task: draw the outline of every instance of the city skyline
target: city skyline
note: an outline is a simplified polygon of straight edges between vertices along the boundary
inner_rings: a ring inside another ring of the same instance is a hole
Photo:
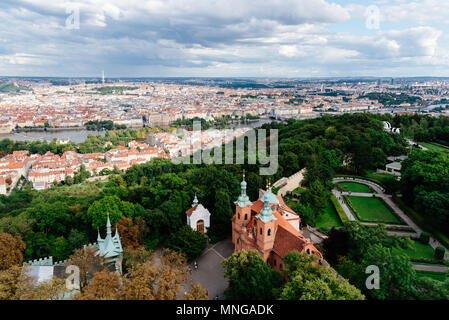
[[[449,4],[433,0],[415,1],[367,1],[351,0],[327,1],[322,0],[302,1],[247,1],[243,3],[235,1],[129,1],[125,4],[115,1],[98,1],[84,0],[49,3],[37,0],[3,1],[0,5],[0,76],[99,77],[104,69],[106,78],[155,77],[206,77],[311,78],[353,77],[392,77],[445,76],[449,70],[449,57],[447,53],[448,25],[443,12],[448,12]]]

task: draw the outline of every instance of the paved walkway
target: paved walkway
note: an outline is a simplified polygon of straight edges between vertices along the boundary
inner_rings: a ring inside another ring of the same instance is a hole
[[[332,192],[336,198],[343,210],[347,217],[348,217],[349,221],[356,221],[356,220],[352,213],[346,204],[342,197],[342,193],[337,190],[338,189],[333,189]]]
[[[333,178],[333,183],[344,182],[356,182],[370,186],[378,193],[376,194],[371,193],[349,192],[341,192],[335,188],[332,191],[335,196],[338,200],[343,210],[351,222],[356,220],[352,213],[344,201],[339,199],[344,195],[349,195],[363,197],[371,197],[375,196],[383,199],[388,206],[393,210],[395,214],[401,218],[404,223],[414,230],[415,233],[405,231],[403,232],[393,232],[389,231],[386,233],[390,236],[409,237],[418,237],[424,231],[418,226],[401,210],[397,204],[392,201],[392,196],[385,193],[384,189],[380,186],[370,181],[357,178],[341,177]],[[432,237],[430,237],[429,245],[434,249],[439,246],[443,247],[446,251],[445,256],[445,260],[449,260],[449,250],[446,248]],[[360,222],[363,224],[369,224],[371,223]]]
[[[210,300],[213,300],[218,295],[220,300],[224,298],[223,293],[228,286],[228,281],[224,276],[224,269],[221,264],[222,260],[232,255],[234,251],[234,245],[231,239],[227,239],[213,245],[209,245],[201,256],[197,259],[198,269],[194,270],[194,261],[190,265],[192,272],[187,282],[200,283],[203,288],[207,290]]]
[[[283,196],[289,191],[292,191],[300,186],[300,184],[304,177],[305,172],[305,168],[296,173],[291,176],[287,178],[286,183],[283,187],[280,188],[277,194]]]
[[[384,193],[385,191],[383,187],[371,181],[361,179],[357,178],[347,177],[337,177],[332,180],[333,183],[344,182],[357,182],[362,184],[367,185],[371,187],[378,193]]]
[[[448,267],[444,266],[426,265],[418,264],[414,264],[413,267],[413,269],[423,271],[441,272],[443,273],[448,271]]]

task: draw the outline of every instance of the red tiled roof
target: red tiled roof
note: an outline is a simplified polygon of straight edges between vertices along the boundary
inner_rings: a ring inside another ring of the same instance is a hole
[[[188,210],[186,212],[187,216],[192,216],[190,215],[194,212],[192,211],[195,211],[198,206],[198,204]]]
[[[289,230],[285,229],[283,225],[279,225],[277,229],[274,243],[273,247],[273,251],[283,258],[289,251],[296,250],[300,252],[304,250],[305,243],[305,239],[299,237],[294,234]]]

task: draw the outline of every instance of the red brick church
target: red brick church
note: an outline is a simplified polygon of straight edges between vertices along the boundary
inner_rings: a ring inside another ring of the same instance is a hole
[[[323,256],[315,247],[313,242],[302,235],[299,227],[301,219],[295,212],[286,205],[281,196],[275,195],[269,185],[266,191],[261,189],[259,193],[259,199],[251,203],[246,193],[247,184],[243,176],[243,180],[241,183],[241,193],[238,199],[235,203],[236,207],[236,212],[232,219],[232,240],[235,246],[235,251],[243,250],[247,251],[252,249],[257,250],[264,261],[268,263],[279,272],[283,265],[283,258],[287,252],[294,250],[316,256],[319,264],[323,262]]]

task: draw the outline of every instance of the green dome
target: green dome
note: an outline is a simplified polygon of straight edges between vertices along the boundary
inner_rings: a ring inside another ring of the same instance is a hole
[[[276,195],[272,193],[271,188],[269,188],[260,199],[264,202],[268,201],[267,202],[271,204],[274,203],[279,204],[279,200],[277,199]]]

